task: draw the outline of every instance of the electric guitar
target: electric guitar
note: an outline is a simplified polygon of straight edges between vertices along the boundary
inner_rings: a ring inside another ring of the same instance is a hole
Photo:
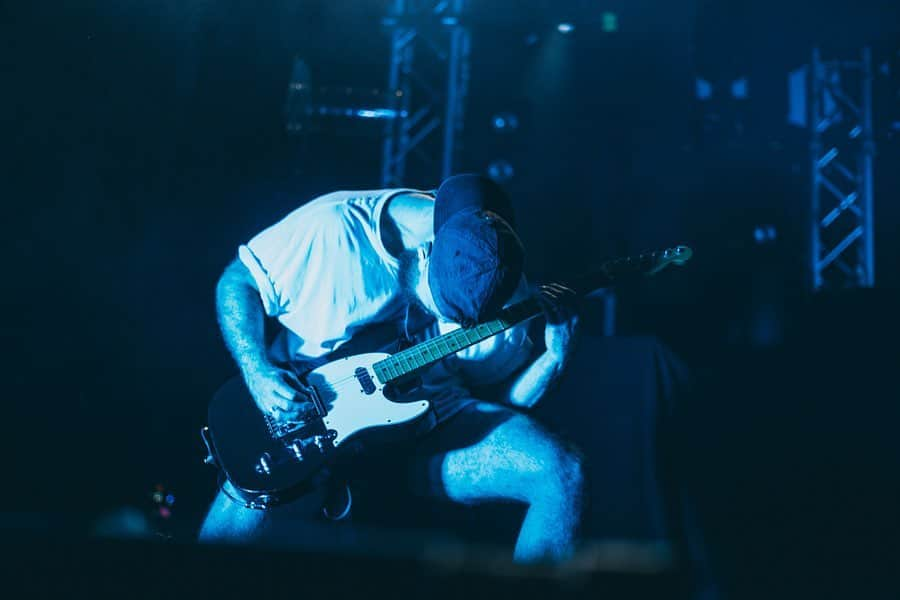
[[[310,390],[316,414],[300,422],[280,422],[260,411],[239,375],[226,383],[215,395],[208,409],[208,425],[200,432],[209,452],[206,462],[218,466],[248,507],[263,508],[294,498],[314,488],[327,472],[326,467],[343,457],[351,456],[360,443],[383,443],[415,434],[432,426],[433,417],[428,400],[396,401],[396,390],[405,388],[425,369],[444,358],[541,314],[543,309],[535,297],[503,309],[497,318],[433,338],[396,353],[372,352],[338,358],[312,369],[301,377]],[[581,294],[619,282],[629,275],[653,274],[671,265],[683,265],[693,254],[687,245],[608,261],[594,272],[564,282]],[[415,395],[404,392],[404,399]]]

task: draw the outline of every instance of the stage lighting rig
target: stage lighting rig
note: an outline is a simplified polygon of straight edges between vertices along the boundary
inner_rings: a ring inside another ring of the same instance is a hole
[[[872,85],[873,76],[871,51],[868,47],[863,49],[855,60],[823,60],[818,48],[813,49],[811,62],[805,70],[807,85],[802,88],[807,107],[807,126],[810,133],[810,248],[809,259],[812,290],[871,287],[875,284],[874,227],[873,203],[875,144],[873,134]]]

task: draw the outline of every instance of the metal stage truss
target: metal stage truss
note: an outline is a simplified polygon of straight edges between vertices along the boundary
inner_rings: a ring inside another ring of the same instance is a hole
[[[813,50],[811,66],[808,70],[811,192],[810,253],[811,281],[812,290],[873,287],[875,278],[873,192],[873,160],[875,151],[872,128],[872,78],[871,55],[869,48],[862,49],[858,60],[823,60],[817,47]]]
[[[383,143],[381,184],[385,187],[419,186],[440,180],[452,174],[455,156],[464,121],[464,105],[468,86],[470,33],[462,20],[465,0],[394,0],[384,24],[390,31],[390,61],[388,83],[390,108],[397,117],[386,121]]]

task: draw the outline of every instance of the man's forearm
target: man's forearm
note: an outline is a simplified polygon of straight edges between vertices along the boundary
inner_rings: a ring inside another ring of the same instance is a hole
[[[553,385],[562,373],[566,362],[550,352],[544,352],[514,380],[508,389],[505,400],[510,404],[522,408],[529,408],[535,405]]]
[[[231,266],[223,275],[216,288],[216,305],[218,321],[226,345],[245,377],[268,364],[266,352],[264,328],[264,311],[256,289],[247,284],[243,276],[234,273],[235,266]]]

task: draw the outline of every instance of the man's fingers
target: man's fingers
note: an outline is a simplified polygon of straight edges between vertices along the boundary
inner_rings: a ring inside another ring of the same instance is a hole
[[[557,302],[570,302],[574,300],[577,295],[575,291],[567,287],[560,284],[551,283],[541,287],[544,293],[544,294]]]
[[[275,382],[272,389],[272,393],[280,399],[288,401],[293,399],[297,392],[295,388],[285,383]]]
[[[563,308],[557,303],[547,299],[541,299],[541,304],[547,321],[553,325],[563,323],[566,319]]]
[[[551,283],[539,286],[540,296],[555,302],[571,302],[577,295],[575,291],[567,287],[560,284]]]
[[[539,293],[537,296],[548,322],[554,325],[559,325],[571,320],[575,311],[574,310],[573,302],[577,295],[575,291],[563,285],[554,283],[539,285]]]
[[[283,377],[287,383],[296,389],[301,389],[305,387],[301,382],[296,374],[290,371],[283,371],[282,374]]]

